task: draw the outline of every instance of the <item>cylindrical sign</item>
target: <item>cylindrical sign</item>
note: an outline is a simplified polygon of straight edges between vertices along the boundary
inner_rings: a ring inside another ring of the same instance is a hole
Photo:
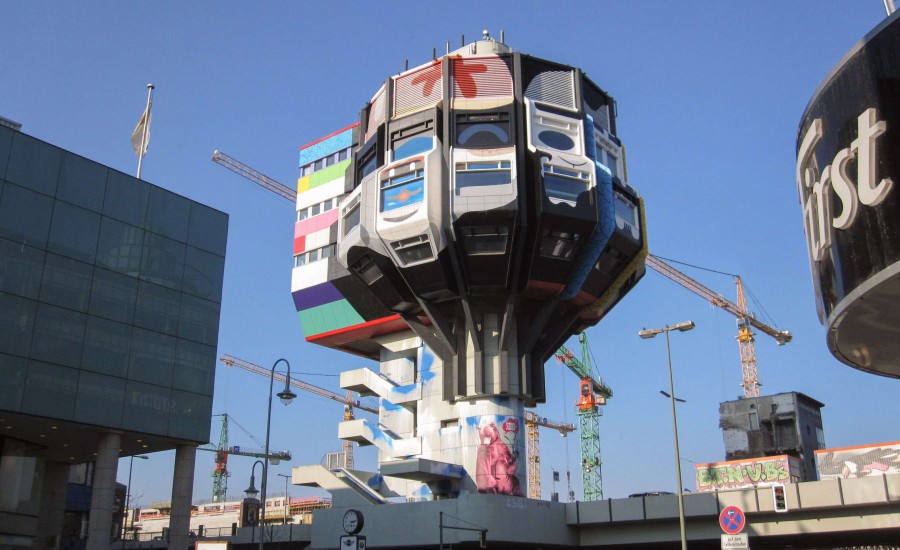
[[[827,344],[836,358],[856,368],[892,377],[900,377],[900,310],[897,306],[900,295],[900,193],[895,187],[900,181],[900,65],[900,12],[888,18],[847,54],[823,82],[809,103],[798,130],[796,176],[820,321],[827,326]]]

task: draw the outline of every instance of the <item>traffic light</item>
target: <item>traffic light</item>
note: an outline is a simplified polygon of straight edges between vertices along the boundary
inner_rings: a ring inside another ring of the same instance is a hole
[[[781,484],[777,484],[772,486],[774,502],[775,512],[787,512],[788,508],[785,490],[785,486]]]

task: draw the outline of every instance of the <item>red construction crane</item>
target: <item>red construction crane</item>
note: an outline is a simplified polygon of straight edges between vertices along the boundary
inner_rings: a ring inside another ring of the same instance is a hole
[[[280,460],[290,461],[292,457],[290,451],[274,451],[270,449],[268,456],[263,449],[249,449],[229,445],[229,414],[215,415],[223,417],[218,447],[211,444],[199,446],[198,450],[216,452],[215,465],[213,473],[213,491],[212,498],[213,502],[224,502],[227,496],[227,479],[230,475],[227,465],[229,455],[233,455],[260,458],[268,457],[272,464],[278,464]],[[231,418],[234,423],[258,444],[262,445],[252,434]]]
[[[735,278],[737,289],[737,305],[686,275],[652,254],[647,256],[646,265],[666,277],[672,280],[705,299],[711,304],[722,309],[735,316],[738,321],[738,339],[742,372],[742,383],[745,397],[759,397],[759,380],[752,327],[774,338],[778,345],[783,345],[793,340],[790,332],[776,329],[756,319],[747,309],[742,280],[738,275],[728,274]]]

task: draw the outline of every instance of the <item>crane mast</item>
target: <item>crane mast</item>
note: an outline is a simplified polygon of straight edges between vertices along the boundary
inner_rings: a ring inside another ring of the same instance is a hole
[[[739,351],[742,368],[742,383],[745,397],[759,397],[759,385],[753,328],[774,338],[778,345],[783,345],[793,340],[790,331],[781,331],[757,320],[747,309],[742,280],[739,276],[734,275],[737,289],[737,304],[730,301],[655,256],[651,254],[646,259],[647,266],[705,299],[712,305],[721,308],[737,318]]]
[[[590,362],[590,352],[586,337],[583,332],[579,337],[582,359],[578,359],[565,346],[561,346],[555,353],[556,358],[580,378],[579,386],[580,392],[576,413],[579,418],[583,487],[583,497],[585,501],[601,500],[603,496],[602,483],[602,465],[600,443],[599,417],[603,414],[598,406],[605,405],[608,398],[612,397],[612,390],[599,379],[594,377]]]
[[[228,451],[228,419],[227,415],[223,415],[223,421],[220,433],[219,444],[216,452],[215,465],[213,473],[213,491],[212,498],[213,502],[224,502],[227,496],[227,479],[230,475],[227,469]]]
[[[222,426],[220,433],[219,441],[217,446],[207,445],[199,446],[198,450],[216,452],[215,465],[213,473],[213,489],[212,498],[213,502],[223,502],[227,497],[227,479],[230,475],[227,465],[229,455],[233,455],[260,458],[268,458],[273,464],[277,464],[280,460],[290,461],[293,455],[288,451],[270,451],[267,455],[263,449],[243,449],[237,446],[229,446],[229,415],[227,413],[213,416],[223,416]]]
[[[531,411],[525,411],[524,421],[526,430],[528,498],[541,499],[542,494],[541,481],[540,446],[540,438],[539,427],[546,427],[558,431],[563,437],[575,430],[575,425],[568,423],[561,423],[542,417]]]

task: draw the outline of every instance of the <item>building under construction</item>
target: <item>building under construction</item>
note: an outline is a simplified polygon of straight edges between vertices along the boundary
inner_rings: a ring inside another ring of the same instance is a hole
[[[733,460],[781,455],[793,456],[801,461],[800,481],[813,481],[817,479],[816,470],[815,451],[826,447],[821,413],[822,403],[799,392],[788,392],[773,395],[739,399],[720,403],[720,426],[723,431],[727,460]]]

